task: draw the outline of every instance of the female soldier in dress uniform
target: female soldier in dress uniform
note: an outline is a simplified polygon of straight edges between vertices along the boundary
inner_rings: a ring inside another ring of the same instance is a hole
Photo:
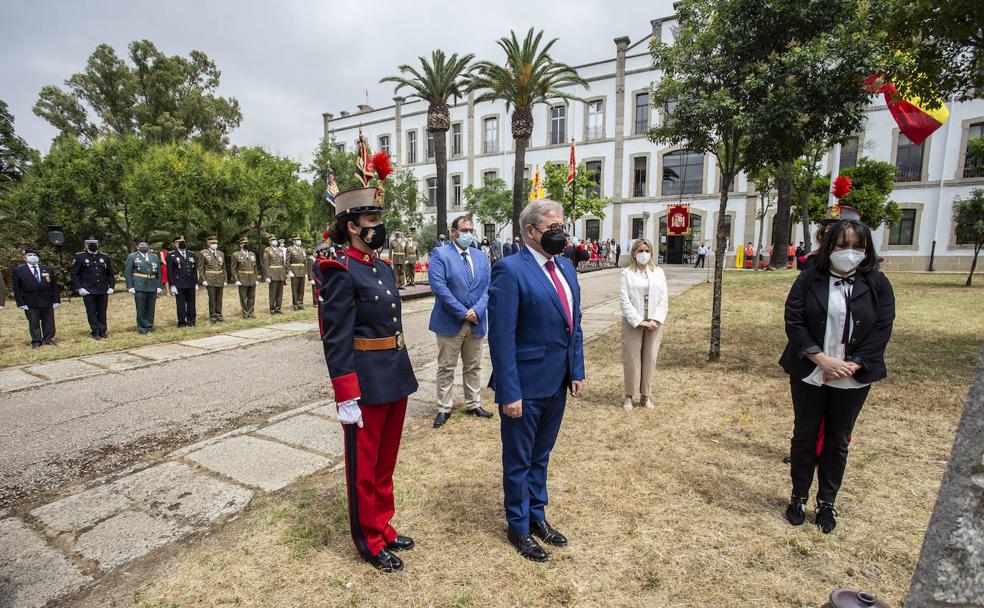
[[[378,569],[389,572],[402,570],[403,562],[391,552],[412,549],[414,541],[408,537],[399,535],[389,523],[395,512],[392,479],[403,429],[408,396],[418,388],[404,341],[401,319],[401,301],[393,269],[379,258],[378,251],[386,242],[385,227],[381,220],[383,188],[367,186],[374,175],[381,182],[389,173],[388,155],[378,155],[369,163],[363,163],[369,157],[362,142],[363,152],[360,156],[364,187],[341,192],[334,199],[336,218],[328,231],[332,242],[348,245],[336,258],[319,261],[318,271],[321,277],[320,308],[325,356],[344,433],[346,475],[351,536],[360,555]]]

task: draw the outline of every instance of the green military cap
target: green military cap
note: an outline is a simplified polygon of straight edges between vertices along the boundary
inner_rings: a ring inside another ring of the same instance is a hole
[[[211,236],[206,239],[207,244],[208,243],[217,243],[218,241],[217,237],[215,236]]]
[[[276,235],[273,234],[269,234],[268,233],[267,238],[268,241],[277,239]]]
[[[238,242],[241,245],[250,243],[249,242],[249,238],[244,236],[239,239]]]
[[[292,236],[292,240],[302,240],[302,236],[299,234],[295,234]]]

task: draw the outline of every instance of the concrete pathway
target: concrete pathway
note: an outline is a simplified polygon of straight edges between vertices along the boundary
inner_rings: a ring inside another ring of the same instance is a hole
[[[138,464],[71,490],[62,497],[33,508],[0,511],[0,608],[37,608],[98,581],[99,576],[192,533],[235,517],[258,494],[277,491],[299,478],[330,467],[342,468],[342,427],[336,422],[334,400],[322,399],[177,449],[152,461]],[[104,356],[104,364],[142,364],[149,351],[159,361],[241,346],[246,341],[274,339],[284,332],[305,332],[313,329],[306,324],[279,324],[175,344],[159,345]],[[421,389],[409,399],[407,425],[434,415],[436,360],[415,368]],[[618,301],[610,296],[583,310],[582,328],[587,342],[603,335],[620,320]],[[704,273],[681,272],[670,276],[671,296],[705,280]],[[483,385],[487,382],[491,366],[486,342],[483,352]],[[71,360],[62,369],[65,374],[90,372]],[[461,399],[460,366],[456,374],[455,398]],[[127,361],[127,357],[139,357],[142,361]],[[106,373],[97,367],[92,373]]]

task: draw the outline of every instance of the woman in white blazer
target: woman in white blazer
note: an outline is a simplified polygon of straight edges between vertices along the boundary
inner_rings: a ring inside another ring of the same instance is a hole
[[[668,308],[668,297],[665,273],[656,265],[651,243],[645,239],[639,239],[634,242],[630,254],[630,265],[620,273],[620,303],[622,315],[621,331],[623,347],[624,389],[625,396],[623,407],[627,410],[633,409],[633,397],[640,397],[640,404],[648,408],[654,408],[651,397],[651,383],[662,335],[664,323]]]

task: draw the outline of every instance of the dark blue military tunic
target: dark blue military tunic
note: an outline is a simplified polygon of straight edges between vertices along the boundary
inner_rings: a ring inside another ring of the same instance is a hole
[[[112,270],[110,256],[100,251],[94,253],[87,251],[83,251],[74,254],[71,275],[74,290],[84,289],[93,295],[105,295],[109,289],[115,289],[116,279]]]
[[[321,315],[324,351],[337,403],[360,397],[360,405],[384,404],[400,400],[415,392],[418,386],[404,341],[401,314],[401,302],[393,270],[390,265],[374,256],[367,255],[350,246],[334,260],[322,260],[318,267],[321,277]],[[399,347],[385,350],[363,351],[355,349],[355,338],[395,338]]]

